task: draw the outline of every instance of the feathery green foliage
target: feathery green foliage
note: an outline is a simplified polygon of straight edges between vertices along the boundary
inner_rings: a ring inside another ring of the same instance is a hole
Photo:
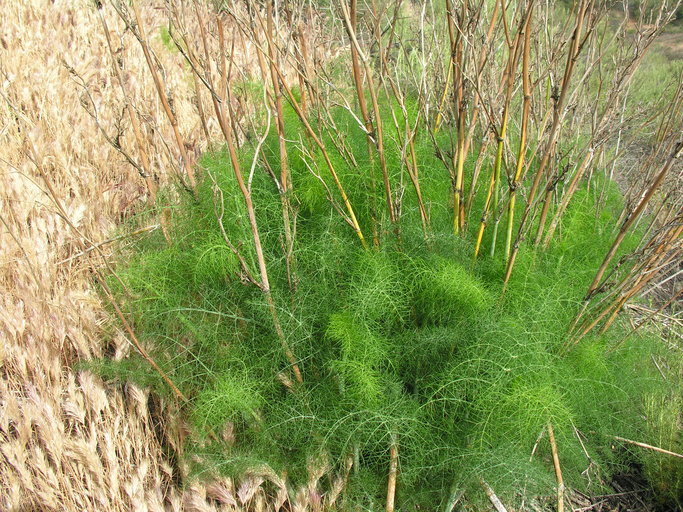
[[[247,281],[224,236],[238,246],[250,272],[257,271],[245,209],[225,152],[206,155],[201,163],[206,172],[196,201],[188,199],[173,209],[169,245],[160,233],[151,234],[126,251],[129,261],[119,263],[112,287],[125,303],[137,333],[176,384],[191,399],[186,411],[199,435],[208,436],[232,424],[237,442],[229,446],[213,436],[206,447],[187,446],[208,464],[231,474],[265,463],[277,471],[287,470],[293,482],[305,482],[308,461],[325,453],[340,472],[350,456],[355,462],[345,495],[345,507],[354,503],[371,508],[381,503],[388,464],[390,439],[397,439],[400,452],[399,504],[433,508],[446,503],[452,485],[472,490],[482,476],[512,503],[518,490],[550,494],[555,484],[547,437],[540,437],[550,421],[555,430],[566,481],[576,487],[600,486],[635,455],[614,447],[613,434],[657,443],[657,435],[673,435],[674,418],[664,417],[667,388],[649,359],[659,342],[648,336],[632,337],[613,352],[607,351],[625,332],[618,325],[604,335],[588,337],[566,354],[562,351],[569,327],[595,271],[614,237],[612,220],[622,201],[613,182],[581,190],[572,202],[550,250],[522,252],[505,296],[501,296],[502,262],[485,257],[473,266],[470,236],[452,236],[448,201],[450,180],[427,137],[416,137],[421,183],[431,214],[432,235],[427,243],[422,235],[415,194],[407,188],[399,240],[385,215],[376,219],[381,248],[361,250],[352,231],[331,205],[327,194],[340,201],[332,187],[319,150],[303,139],[300,121],[287,109],[287,137],[297,219],[291,284],[283,251],[283,227],[280,196],[261,159],[257,159],[252,190],[279,322],[303,374],[303,385],[294,384],[264,295]],[[368,234],[373,205],[384,205],[377,163],[369,159],[365,135],[347,111],[339,109],[333,118],[346,141],[324,140],[328,147],[344,143],[351,155],[332,152],[333,164]],[[120,363],[102,362],[99,367],[105,377],[139,378],[145,362],[133,356]],[[280,166],[277,139],[272,130],[262,153],[272,170]],[[387,153],[394,183],[405,172],[390,138]],[[240,156],[248,170],[255,155],[245,146]],[[163,383],[145,377],[140,382],[164,393]],[[623,252],[636,248],[636,236],[623,243]],[[606,205],[599,205],[598,196],[604,187],[608,190]],[[378,186],[369,188],[367,176],[374,176]]]

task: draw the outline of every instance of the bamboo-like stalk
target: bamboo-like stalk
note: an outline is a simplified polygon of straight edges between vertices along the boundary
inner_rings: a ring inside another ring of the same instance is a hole
[[[255,21],[257,14],[256,7],[250,2],[245,2],[245,5],[249,14],[249,24],[253,41],[251,42],[255,43],[261,39],[258,32]],[[265,54],[258,44],[254,44],[257,48],[256,54],[261,76],[265,79],[268,75],[268,68],[266,64]]]
[[[477,90],[481,89],[481,78],[485,69],[486,64],[489,58],[491,42],[500,17],[500,2],[495,2],[484,41],[479,53],[476,66],[476,76],[475,81]],[[467,155],[476,130],[478,117],[481,111],[482,102],[480,94],[475,94],[472,103],[472,112],[464,147],[465,155]],[[475,188],[473,182],[469,188]]]
[[[457,136],[456,148],[453,154],[452,164],[453,210],[453,234],[459,234],[464,228],[465,217],[464,198],[464,171],[465,115],[464,91],[465,73],[465,62],[463,48],[463,38],[461,32],[464,28],[468,0],[463,1],[457,27],[456,25],[454,7],[451,0],[446,0],[446,12],[451,52],[450,66],[452,73],[454,88],[454,112],[456,116]]]
[[[295,25],[292,9],[290,6],[289,0],[285,0],[283,7],[288,20],[289,25],[292,29],[292,36],[295,43],[295,49],[300,54],[296,56],[297,73],[299,84],[299,89],[301,106],[304,113],[308,116],[308,100],[306,80],[307,72],[307,50],[306,39],[303,32],[301,20]],[[269,3],[269,7],[272,11],[272,7]]]
[[[371,147],[374,143],[372,138],[374,129],[369,113],[363,85],[363,79],[359,61],[359,55],[357,45],[352,43],[350,49],[353,77],[359,107],[364,124],[369,147]],[[345,27],[350,40],[351,40],[351,33],[355,34],[357,23],[357,0],[350,0],[348,17],[345,15]]]
[[[403,136],[400,132],[400,128],[398,122],[392,112],[396,133],[399,139],[402,137],[404,141],[404,147],[402,153],[403,161],[416,194],[422,229],[425,240],[429,239],[429,216],[425,206],[419,181],[419,173],[417,159],[414,142],[417,132],[419,121],[419,114],[414,127],[411,128],[403,96],[394,82],[389,79],[389,82],[394,95],[398,102],[403,114],[405,126]]]
[[[500,18],[499,14],[500,12],[501,2],[495,2],[493,10],[485,38],[485,41],[480,50],[476,69],[475,90],[480,92],[481,86],[481,79],[490,53],[489,49],[493,36],[496,27]],[[471,179],[464,212],[465,221],[471,217],[471,210],[477,188],[478,180],[486,149],[491,139],[487,137],[478,149],[479,153]],[[472,102],[471,114],[469,122],[469,126],[462,151],[462,162],[464,163],[468,155],[475,132],[478,126],[478,119],[481,112],[482,104],[482,94],[476,93]],[[504,86],[503,82],[500,87]]]
[[[284,82],[281,82],[282,87],[286,93],[290,102],[310,137],[321,152],[325,161],[327,167],[331,175],[344,204],[347,211],[348,217],[347,221],[354,230],[364,248],[367,248],[367,243],[345,190],[335,170],[330,158],[326,147],[323,141],[316,133],[305,116],[291,90]],[[282,80],[281,72],[278,69],[278,74]]]
[[[585,172],[589,167],[594,157],[594,149],[591,145],[586,152],[583,159],[564,193],[546,233],[543,243],[543,248],[548,248],[561,219],[571,199],[578,188],[578,184],[585,174]],[[546,197],[544,201],[543,212],[540,219],[535,241],[535,245],[540,244],[548,208],[550,204],[550,197]]]
[[[465,493],[465,491],[458,488],[455,481],[451,487],[449,500],[448,500],[444,509],[444,512],[453,512],[453,511],[458,503],[463,497]]]
[[[636,284],[617,301],[616,305],[612,306],[612,313],[600,330],[600,334],[602,334],[608,330],[616,319],[617,316],[628,301],[636,295],[658,274],[655,271],[639,275],[638,274]],[[676,240],[683,232],[683,226],[674,232],[673,236],[673,240]],[[656,269],[662,267],[659,259],[653,269]],[[666,264],[670,263],[674,258],[670,255]],[[664,247],[658,248],[658,251],[668,248],[668,243]],[[663,258],[666,254],[661,254]]]
[[[569,89],[571,79],[580,48],[581,36],[587,11],[593,6],[591,0],[581,0],[577,10],[577,17],[571,40],[571,44],[568,53],[561,87],[555,103],[555,112],[543,155],[531,186],[520,222],[516,239],[507,262],[504,280],[504,287],[509,282],[519,249],[519,245],[525,232],[526,224],[530,216],[536,195],[542,179],[545,175],[558,138],[561,121],[564,117],[562,113]]]
[[[511,101],[515,83],[515,75],[522,47],[521,43],[524,31],[528,24],[534,0],[530,0],[527,4],[519,29],[508,47],[508,59],[504,75],[505,76],[506,90],[500,129],[497,134],[497,146],[495,160],[484,208],[480,222],[475,244],[474,259],[478,258],[484,233],[488,223],[488,218],[493,210],[494,214],[498,208],[499,186],[504,146],[506,140]],[[495,251],[496,240],[494,235],[491,251]],[[506,20],[506,14],[503,6],[502,19]]]
[[[443,118],[443,111],[444,105],[446,101],[450,87],[451,78],[453,70],[453,64],[452,60],[449,60],[448,68],[444,86],[443,91],[440,96],[437,109],[436,116],[434,121],[433,134],[437,133],[441,125]]]
[[[414,142],[416,132],[416,128],[411,135],[409,132],[406,136],[408,137],[408,148],[410,155],[410,159],[407,165],[410,178],[415,190],[421,219],[423,232],[425,239],[429,238],[430,226],[430,219],[423,199],[419,181],[418,166]]]
[[[522,118],[520,132],[520,138],[515,171],[509,186],[508,208],[506,238],[505,247],[505,259],[508,260],[510,256],[514,218],[517,194],[517,190],[523,177],[525,160],[527,149],[528,123],[532,97],[530,73],[529,67],[530,53],[530,42],[532,13],[530,11],[524,31],[524,42],[522,56],[523,107],[522,110]]]
[[[593,105],[582,104],[581,98],[576,98],[582,89],[581,85],[586,83],[595,66],[601,63],[606,54],[597,50],[594,44],[589,46],[589,54],[586,58],[586,64],[582,75],[568,100],[564,101],[561,105],[575,103],[574,112],[579,112],[581,116],[572,116],[568,131],[573,132],[577,117],[584,117],[587,113],[591,113],[593,130],[581,164],[576,170],[571,183],[564,191],[561,202],[553,217],[551,233],[547,236],[545,246],[549,245],[557,225],[573,195],[578,188],[577,184],[587,170],[591,169],[594,152],[600,150],[602,145],[607,141],[608,126],[612,121],[612,111],[624,85],[627,85],[639,62],[643,55],[642,51],[636,50],[636,56],[621,74],[617,75],[617,80],[612,85],[605,105],[599,119],[597,111]],[[556,176],[550,176],[549,168],[545,189],[545,193],[541,201],[542,206],[533,245],[538,246],[541,242],[551,204],[556,191],[557,185],[564,173],[558,172]],[[575,52],[574,60],[578,59],[581,48],[587,44],[589,37],[595,35],[594,29],[600,16],[593,9],[586,24],[586,32],[580,42],[576,44],[577,39],[573,39],[570,52]],[[553,111],[553,120],[566,114],[558,108],[560,102],[556,101]],[[603,84],[601,80],[597,87],[599,97],[601,94]],[[603,32],[598,45],[602,46],[606,32]],[[563,77],[561,99],[567,82]],[[624,25],[615,31],[615,36],[619,34]],[[571,70],[566,67],[565,78]]]
[[[604,316],[610,312],[612,306],[617,302],[609,302],[619,293],[625,294],[629,287],[633,288],[646,276],[661,266],[657,261],[665,256],[664,252],[669,251],[672,240],[671,233],[680,226],[679,222],[683,219],[683,213],[679,212],[678,216],[671,217],[670,213],[666,212],[663,216],[664,230],[652,237],[638,252],[642,257],[622,280],[612,287],[612,293],[604,296],[592,307],[599,312],[601,307],[605,306],[601,316],[595,320],[593,324],[579,336],[579,338],[595,327]],[[570,327],[569,332],[576,332],[578,326],[590,304],[588,300],[585,300],[579,312],[575,317]],[[610,279],[619,269],[623,263],[623,258],[612,269],[605,279]],[[588,321],[584,320],[580,327],[587,325]],[[641,255],[650,254],[646,258]],[[629,210],[624,207],[624,211]]]

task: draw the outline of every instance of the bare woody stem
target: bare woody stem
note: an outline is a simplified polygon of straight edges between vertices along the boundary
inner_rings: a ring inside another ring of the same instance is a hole
[[[565,486],[562,473],[557,446],[552,423],[548,421],[548,431],[553,461],[553,464],[557,482],[557,512],[564,512],[564,498]]]
[[[225,95],[222,90],[216,91],[213,85],[211,77],[207,69],[203,81],[210,89],[214,110],[226,143],[233,171],[246,207],[250,227],[259,270],[259,280],[258,284],[264,295],[270,311],[276,333],[282,345],[285,354],[292,367],[297,382],[301,383],[303,379],[296,359],[286,339],[277,314],[277,310],[272,296],[267,267],[266,263],[250,189],[245,183],[235,144],[235,136],[229,117],[233,116],[229,102],[224,102],[230,86],[225,69],[225,62],[222,44],[221,47],[221,60],[222,74],[225,80]],[[204,49],[207,62],[209,61],[208,45],[203,23],[199,15],[199,9],[195,2],[195,8],[199,23],[200,35]],[[218,30],[222,35],[222,24],[218,18]],[[228,105],[225,110],[222,105]]]
[[[517,161],[513,179],[510,183],[509,194],[507,224],[505,248],[505,259],[508,260],[510,256],[517,191],[523,176],[525,159],[527,148],[528,125],[531,102],[531,83],[529,71],[531,25],[532,13],[530,12],[527,20],[527,24],[525,28],[522,62],[523,102],[522,123],[521,121],[519,148],[517,155]]]
[[[97,9],[98,14],[107,43],[107,47],[112,61],[112,65],[119,85],[122,92],[123,100],[132,126],[140,157],[141,166],[144,172],[144,179],[149,192],[149,202],[153,204],[156,198],[157,186],[152,177],[151,168],[144,142],[141,134],[139,121],[137,114],[132,105],[125,87],[123,78],[120,67],[117,63],[117,59],[112,46],[111,37],[107,23],[100,9]]]
[[[347,221],[354,230],[364,248],[368,247],[364,236],[352,206],[335,170],[324,142],[312,127],[291,89],[286,83],[279,67],[275,65],[275,70],[279,77],[281,86],[295,111],[310,137],[321,152],[327,167],[331,175],[348,213],[348,217]]]
[[[635,55],[628,60],[618,78],[613,84],[602,113],[592,136],[585,156],[564,193],[543,240],[543,248],[548,247],[563,215],[576,191],[579,183],[593,162],[593,156],[597,146],[601,145],[600,141],[595,139],[607,140],[608,127],[613,121],[613,112],[618,103],[623,91],[630,83],[641,62],[657,36],[666,25],[659,17],[654,24],[654,28],[647,37],[642,47],[638,46],[634,49]],[[537,245],[541,242],[551,195],[546,195],[542,216],[539,222],[535,243]],[[680,107],[681,95],[683,84],[681,84],[674,96],[679,101],[672,101],[669,113]],[[621,127],[621,122],[616,126]]]
[[[613,322],[617,314],[630,298],[634,296],[642,290],[657,274],[658,269],[665,267],[677,258],[681,251],[680,246],[677,250],[675,245],[683,232],[683,225],[679,218],[675,220],[658,243],[652,242],[653,247],[652,254],[623,280],[618,289],[627,290],[615,298],[611,297],[611,301],[592,320],[588,318],[576,329],[579,333],[566,343],[563,350],[567,351],[580,342],[583,337],[591,331],[609,314],[611,315],[603,327],[603,330]],[[575,326],[589,304],[587,300],[574,323]],[[635,275],[635,279],[631,278]]]
[[[106,282],[96,270],[97,279],[104,291],[117,316],[123,325],[130,338],[132,343],[141,356],[153,369],[169,387],[176,396],[183,402],[188,402],[187,398],[158,364],[154,360],[144,348],[138,339],[130,324],[125,317]]]
[[[408,174],[416,194],[421,219],[423,234],[426,240],[429,236],[429,216],[424,202],[419,180],[419,175],[417,159],[414,143],[420,121],[420,115],[418,114],[414,127],[411,126],[407,111],[404,95],[395,81],[389,76],[389,64],[386,52],[380,52],[382,60],[382,69],[384,73],[384,81],[388,83],[393,94],[400,107],[403,114],[405,127],[403,136],[401,135],[399,125],[393,115],[396,131],[396,135],[399,140],[403,137],[405,148],[404,160]],[[381,36],[379,23],[376,23],[375,32],[375,36],[378,46]],[[396,16],[401,3],[399,0],[396,5]],[[394,24],[392,24],[390,28],[393,37]]]
[[[384,146],[383,126],[376,89],[367,57],[360,48],[355,28],[355,20],[351,20],[349,9],[344,2],[341,3],[345,26],[355,52],[352,55],[354,74],[359,102],[363,96],[362,83],[360,79],[357,61],[360,57],[364,69],[370,95],[375,123],[370,122],[366,108],[363,114],[366,125],[366,130],[369,121],[371,130],[367,135],[372,139],[377,150],[390,220],[394,225],[398,220],[394,205],[386,161]],[[356,0],[351,0],[351,6],[355,12]]]
[[[196,195],[196,181],[183,136],[180,132],[177,119],[171,107],[167,96],[165,90],[163,82],[158,72],[147,41],[141,16],[136,2],[132,1],[132,6],[134,13],[137,27],[133,32],[136,36],[143,51],[147,65],[154,82],[156,90],[164,111],[171,125],[181,158],[182,164],[184,169],[187,174],[191,189]]]
[[[464,29],[465,15],[467,8],[467,0],[463,2],[458,25],[456,27],[454,7],[451,0],[446,0],[446,11],[451,52],[450,67],[452,71],[454,102],[453,108],[456,117],[457,135],[456,149],[453,154],[452,170],[453,188],[453,208],[454,212],[453,229],[454,234],[460,233],[464,227],[465,217],[464,193],[465,119],[464,84],[465,79],[463,41],[462,29]]]
[[[370,203],[370,215],[372,224],[373,242],[374,246],[379,246],[379,239],[377,225],[377,210],[374,197],[376,188],[374,170],[374,164],[372,166],[374,141],[373,136],[374,131],[373,124],[368,111],[359,59],[358,50],[355,44],[351,44],[350,49],[354,84],[359,107],[364,125],[369,156],[371,163],[369,171],[370,193],[372,199]],[[345,28],[351,40],[351,33],[355,33],[357,24],[357,0],[351,0],[348,18],[350,23],[344,23]]]
[[[661,185],[670,170],[676,161],[683,153],[683,141],[677,143],[661,170],[633,212],[627,217],[598,270],[590,286],[586,295],[586,299],[590,298],[598,288],[605,272],[608,266],[618,250],[629,229],[638,218]]]
[[[73,231],[79,235],[79,243],[83,245],[85,250],[94,250],[102,259],[113,275],[118,279],[116,274],[109,264],[101,249],[100,244],[93,244],[70,219],[52,184],[46,171],[42,165],[40,157],[33,144],[29,138],[27,156],[35,166],[47,188],[47,194],[54,203],[60,216]],[[97,268],[93,268],[95,276],[100,283],[120,320],[130,337],[133,344],[140,354],[160,376],[178,398],[185,402],[189,401],[185,396],[162,369],[147,352],[137,338],[132,328],[117,303],[111,290]]]
[[[394,433],[391,437],[389,454],[390,458],[389,470],[387,487],[386,506],[385,508],[386,512],[394,512],[395,506],[395,497],[398,469],[398,442]]]
[[[546,173],[560,131],[561,121],[564,117],[562,113],[568,92],[572,74],[578,57],[579,45],[587,11],[592,4],[589,0],[581,0],[578,8],[577,17],[572,37],[560,91],[555,106],[555,113],[544,152],[527,198],[526,204],[520,222],[516,239],[506,266],[504,281],[504,287],[509,282],[520,247],[519,246],[526,229],[526,223],[529,219],[537,192],[542,180]]]
[[[294,281],[292,277],[293,259],[292,212],[289,198],[292,188],[286,143],[281,89],[276,69],[278,59],[273,39],[274,35],[272,2],[268,1],[267,6],[266,35],[268,46],[270,70],[270,77],[273,89],[273,100],[276,111],[276,126],[278,137],[280,160],[280,184],[279,189],[282,207],[285,242],[284,250],[286,262],[288,281],[291,289],[294,285]]]

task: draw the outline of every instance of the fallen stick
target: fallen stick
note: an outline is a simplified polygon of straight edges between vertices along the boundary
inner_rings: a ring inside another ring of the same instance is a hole
[[[395,500],[395,493],[397,476],[398,466],[398,444],[394,435],[392,435],[390,450],[390,466],[388,478],[386,505],[386,512],[394,512]]]
[[[551,422],[548,422],[548,432],[551,448],[554,468],[558,485],[557,494],[557,512],[564,512],[564,492],[565,488],[560,464],[558,452],[553,429]]]
[[[606,503],[608,501],[606,500],[602,500],[590,505],[577,509],[573,509],[573,512],[587,512],[591,510],[595,509],[595,507],[600,506]]]
[[[480,479],[480,483],[492,504],[497,512],[507,512],[507,510],[488,483],[487,483],[482,479]]]
[[[632,440],[617,436],[612,436],[614,439],[636,445],[637,446],[655,451],[680,458],[683,458],[683,454],[681,454],[664,449],[657,447],[644,443]]]

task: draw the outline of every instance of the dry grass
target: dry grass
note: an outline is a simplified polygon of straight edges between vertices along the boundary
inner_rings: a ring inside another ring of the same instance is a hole
[[[91,1],[81,0],[25,0],[4,4],[0,35],[0,371],[0,510],[233,510],[240,499],[230,481],[219,481],[207,487],[198,484],[182,491],[174,483],[172,462],[163,455],[157,424],[166,412],[150,414],[147,392],[128,384],[125,388],[109,388],[91,374],[72,370],[73,362],[102,355],[106,349],[123,358],[131,349],[122,331],[105,333],[103,326],[112,329],[101,299],[93,287],[90,269],[102,263],[96,251],[63,262],[84,249],[83,239],[95,243],[107,239],[119,221],[147,199],[143,178],[106,141],[83,106],[89,99],[69,67],[82,78],[97,107],[100,124],[112,136],[120,123],[126,147],[135,147],[106,48],[106,41]],[[129,34],[121,34],[122,26],[112,26],[114,47],[121,47],[127,91],[142,116],[145,141],[154,157],[151,165],[162,183],[173,173],[174,150],[172,140],[139,47]],[[192,80],[183,80],[183,73],[169,72],[167,76],[188,148],[193,154],[200,149],[200,125],[193,102]],[[164,49],[157,34],[164,13],[145,2],[143,12],[153,44],[164,67],[169,71],[183,66],[180,56]],[[247,490],[255,504],[264,502],[264,492],[256,485]],[[163,432],[163,443],[177,444],[177,432]],[[118,18],[111,12],[105,13],[111,25]]]

